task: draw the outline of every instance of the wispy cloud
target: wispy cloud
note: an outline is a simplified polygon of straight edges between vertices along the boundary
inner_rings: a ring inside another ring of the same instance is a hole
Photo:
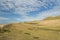
[[[13,22],[18,21],[26,21],[39,20],[49,16],[60,15],[60,0],[0,0],[0,20],[7,20],[9,21],[7,22],[15,21]],[[3,16],[2,17],[2,15],[3,15]],[[10,20],[8,20],[8,19],[9,19]],[[12,20],[11,21],[11,19],[12,19]],[[7,21],[5,21],[5,22],[6,22]]]
[[[39,15],[38,13],[36,18],[41,20],[42,19],[43,19],[49,16],[55,16],[60,15],[60,6],[57,6],[51,10],[48,10],[40,13],[39,11]]]
[[[43,7],[48,8],[49,5],[54,5],[52,4],[53,2],[55,5],[54,1],[55,3],[55,0],[42,0],[44,1],[38,0],[2,0],[4,1],[1,0],[0,7],[1,5],[0,10],[7,12],[12,12],[17,13],[21,15],[22,14],[23,15],[24,13],[24,15],[28,13],[26,12],[29,12],[37,10],[43,6]],[[50,2],[51,2],[51,3],[50,3]]]
[[[0,16],[0,20],[9,20],[9,18],[1,17]]]

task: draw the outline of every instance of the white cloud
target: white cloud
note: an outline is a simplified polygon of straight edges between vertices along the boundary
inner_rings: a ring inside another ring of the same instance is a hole
[[[26,21],[30,21],[37,20],[33,17],[30,17],[25,15],[21,18],[14,18],[18,21],[22,21],[20,22]]]
[[[9,18],[1,17],[0,16],[0,20],[9,20]]]
[[[55,6],[53,9],[42,12],[38,12],[40,13],[36,15],[38,16],[32,17],[25,15],[21,18],[23,19],[20,18],[17,18],[17,20],[26,21],[30,21],[37,20],[41,20],[49,16],[55,16],[60,15],[60,6]]]
[[[53,0],[42,0],[44,1],[38,0],[40,1],[36,0],[17,0],[16,2],[15,0],[15,5],[16,9],[15,7],[15,12],[21,14],[19,15],[23,15],[23,16],[27,14],[27,12],[29,12],[37,10],[41,7],[43,6],[43,7],[47,8],[48,5],[49,7],[48,3],[52,1],[53,2],[55,2],[55,0],[51,1]],[[51,2],[50,5],[52,5]],[[47,3],[46,4],[46,2],[47,2]]]
[[[54,2],[55,4],[55,1],[57,5],[58,4],[60,4],[59,0],[42,0],[44,1],[38,0],[0,0],[0,7],[1,5],[0,10],[4,10],[11,11],[15,13],[16,14],[22,15],[22,18],[16,18],[16,20],[21,21],[28,21],[35,20],[42,19],[48,16],[57,15],[59,15],[60,13],[60,6],[53,9],[47,11],[39,12],[39,14],[37,14],[37,17],[33,17],[27,16],[28,12],[34,11],[39,9],[39,7],[43,7],[42,6],[46,8],[50,5],[48,4],[52,5],[53,4],[49,2]],[[0,20],[8,20],[8,18],[6,18],[0,17]],[[47,2],[47,3],[46,4],[46,2]],[[58,2],[59,3],[57,3],[57,2]],[[12,11],[12,10],[13,10],[14,11]],[[1,13],[0,12],[0,14],[1,14]]]
[[[48,10],[41,13],[37,14],[37,17],[35,18],[39,19],[43,19],[49,16],[55,16],[60,15],[60,6],[58,6],[54,7],[52,10]]]
[[[38,0],[0,0],[1,2],[1,6],[3,7],[2,10],[6,10],[9,11],[14,10],[15,13],[22,15],[26,15],[28,11],[29,12],[34,11],[38,9],[39,7],[44,6],[46,9],[48,5],[48,3],[52,1],[53,2],[55,2],[55,0],[42,0],[44,1]],[[47,2],[47,3],[46,4],[46,2]],[[52,4],[51,3],[51,5],[52,5]]]

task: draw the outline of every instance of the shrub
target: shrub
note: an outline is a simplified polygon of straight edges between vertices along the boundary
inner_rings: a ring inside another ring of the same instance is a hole
[[[39,39],[39,37],[32,37],[35,39]]]
[[[0,33],[9,32],[11,31],[6,28],[3,28],[1,29],[0,27]]]
[[[24,34],[31,35],[30,33],[26,33]]]

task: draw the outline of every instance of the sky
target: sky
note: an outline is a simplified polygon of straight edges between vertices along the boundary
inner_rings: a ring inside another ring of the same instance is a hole
[[[4,24],[9,23],[18,22],[31,21],[37,20],[41,20],[49,16],[55,16],[60,15],[60,0],[0,0],[0,24]]]

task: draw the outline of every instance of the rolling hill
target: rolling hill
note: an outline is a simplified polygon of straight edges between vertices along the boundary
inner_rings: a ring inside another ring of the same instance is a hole
[[[4,26],[0,28],[0,40],[60,40],[60,16],[55,16],[57,17],[50,17],[43,19],[45,20],[42,20],[38,21],[40,20],[36,21],[28,22],[14,23],[5,25]]]

